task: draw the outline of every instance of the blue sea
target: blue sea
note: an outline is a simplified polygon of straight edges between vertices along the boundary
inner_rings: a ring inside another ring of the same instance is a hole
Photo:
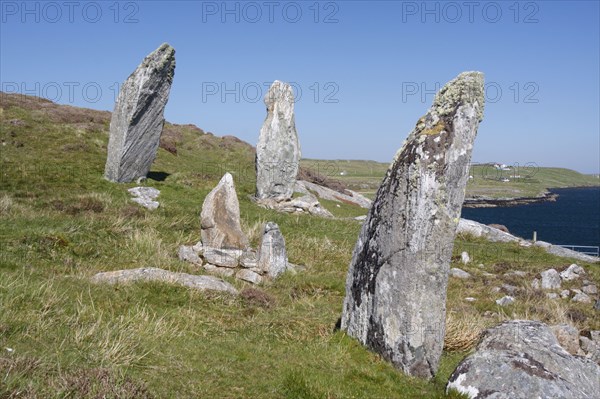
[[[550,191],[559,195],[557,202],[548,202],[509,207],[483,208],[462,208],[462,217],[486,224],[495,223],[505,225],[512,234],[528,239],[532,238],[533,232],[537,230],[537,239],[555,244],[566,245],[600,246],[600,186],[590,188],[577,188],[551,189]]]

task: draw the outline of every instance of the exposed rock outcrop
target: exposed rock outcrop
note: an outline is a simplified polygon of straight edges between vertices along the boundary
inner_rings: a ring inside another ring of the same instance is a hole
[[[518,399],[543,398],[594,398],[600,390],[600,366],[589,359],[570,355],[559,343],[548,326],[539,322],[523,320],[514,320],[501,324],[486,331],[475,352],[463,360],[452,374],[446,389],[455,389],[471,398]]]
[[[142,206],[148,209],[153,210],[157,209],[161,204],[157,201],[154,200],[160,195],[160,191],[158,189],[151,187],[135,187],[128,189],[128,192],[133,195],[132,201],[137,203]]]
[[[381,185],[360,233],[353,255],[348,274],[341,324],[343,330],[408,374],[429,378],[436,373],[444,342],[446,293],[452,249],[465,191],[472,148],[479,123],[483,117],[484,95],[484,76],[478,72],[467,72],[448,83],[436,96],[432,107],[419,121],[395,157]]]
[[[164,124],[164,109],[168,100],[175,69],[175,50],[167,44],[163,44],[156,50],[146,57],[140,65],[129,77],[121,87],[110,124],[110,136],[108,146],[108,153],[105,168],[105,178],[114,182],[130,182],[142,177],[146,177],[155,158]]]

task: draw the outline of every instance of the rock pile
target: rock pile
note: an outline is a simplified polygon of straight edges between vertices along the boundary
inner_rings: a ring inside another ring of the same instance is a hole
[[[174,75],[175,65],[175,50],[167,44],[163,44],[156,50],[146,57],[141,64],[129,77],[122,86],[111,118],[107,158],[105,168],[105,178],[114,182],[130,182],[147,175],[156,155],[164,122],[164,109],[167,102]]]
[[[563,299],[570,299],[575,302],[591,303],[594,297],[598,295],[598,287],[590,281],[582,279],[586,276],[585,269],[577,264],[572,264],[567,268],[560,272],[552,268],[545,271],[541,272],[541,289],[546,290],[560,290],[562,282],[573,282],[581,279],[581,289],[575,288],[561,290],[560,294],[551,292],[546,294],[549,298],[558,299],[559,297]],[[534,279],[531,286],[535,289],[540,289],[540,284],[538,279]]]
[[[249,247],[249,240],[241,229],[239,204],[232,176],[227,172],[215,188],[208,194],[204,201],[201,213],[201,236],[202,240],[193,246],[180,246],[178,253],[179,259],[202,267],[209,273],[227,277],[234,277],[255,284],[259,284],[265,279],[275,279],[287,270],[294,270],[295,266],[288,262],[284,238],[277,224],[270,222],[266,223],[258,252]]]
[[[395,157],[379,189],[361,231],[355,247],[346,282],[346,295],[342,311],[341,328],[406,373],[415,376],[430,378],[436,373],[443,347],[445,326],[446,293],[452,249],[465,192],[472,149],[478,126],[483,116],[484,96],[483,74],[469,71],[460,75],[449,83],[436,95],[433,106],[419,121]]]

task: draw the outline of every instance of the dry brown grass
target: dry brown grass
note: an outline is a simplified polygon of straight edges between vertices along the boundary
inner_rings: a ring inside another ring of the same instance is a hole
[[[444,350],[449,351],[464,351],[472,349],[477,343],[482,333],[487,326],[485,320],[479,314],[471,312],[460,312],[448,311],[446,318],[446,333],[444,339]]]

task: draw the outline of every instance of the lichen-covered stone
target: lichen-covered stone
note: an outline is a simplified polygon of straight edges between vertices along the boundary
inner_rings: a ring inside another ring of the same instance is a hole
[[[258,143],[256,149],[256,198],[261,199],[271,198],[279,201],[292,198],[301,156],[301,150],[295,125],[294,106],[294,99],[292,87],[288,84],[276,80],[271,86],[264,100],[267,110],[267,116],[261,129]]]
[[[134,181],[141,177],[146,177],[155,158],[164,124],[164,109],[168,100],[175,69],[175,50],[166,43],[145,58],[138,68],[132,73],[122,86],[111,118],[107,158],[105,168],[105,178],[114,182],[129,182]]]
[[[596,398],[600,388],[600,367],[590,359],[571,355],[560,345],[548,326],[540,322],[524,320],[512,320],[489,329],[485,332],[475,352],[464,359],[453,372],[448,382],[447,389],[455,389],[473,399],[519,399],[542,398]]]
[[[467,72],[448,83],[436,96],[432,107],[419,121],[395,157],[378,191],[355,247],[346,282],[346,295],[342,313],[341,328],[408,374],[428,378],[433,376],[437,370],[443,347],[445,328],[446,293],[451,254],[464,196],[473,144],[484,107],[484,78],[480,72]]]

